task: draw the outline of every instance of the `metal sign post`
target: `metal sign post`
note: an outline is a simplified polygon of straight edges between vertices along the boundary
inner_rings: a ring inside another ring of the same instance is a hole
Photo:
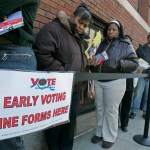
[[[145,146],[149,146],[150,148],[150,137],[148,137],[149,128],[150,116],[150,82],[149,83],[149,87],[148,98],[147,105],[146,116],[145,120],[144,133],[143,135],[136,135],[133,137],[134,141],[135,141],[140,144]],[[150,80],[150,78],[148,79]]]

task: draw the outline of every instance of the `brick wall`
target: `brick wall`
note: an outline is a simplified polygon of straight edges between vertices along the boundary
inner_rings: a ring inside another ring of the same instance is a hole
[[[34,29],[35,33],[37,33],[41,27],[55,17],[55,13],[56,14],[58,10],[63,10],[69,15],[71,15],[72,11],[74,11],[76,7],[79,4],[83,1],[84,2],[88,5],[92,13],[96,15],[99,18],[107,22],[111,19],[115,18],[121,21],[127,34],[130,34],[133,39],[133,44],[135,48],[137,48],[139,44],[139,43],[144,44],[146,41],[147,32],[144,29],[127,11],[126,9],[117,2],[117,0],[41,0],[41,3],[37,13],[37,16],[34,25],[35,28]],[[135,6],[133,7],[137,7],[136,4],[134,4],[136,1],[137,0],[129,0],[131,4]]]

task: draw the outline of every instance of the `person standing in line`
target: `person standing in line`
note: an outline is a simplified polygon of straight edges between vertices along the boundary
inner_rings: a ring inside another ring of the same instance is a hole
[[[118,79],[116,80],[103,80],[95,81],[95,86],[96,96],[95,100],[97,120],[96,130],[95,134],[91,140],[93,144],[99,143],[102,139],[103,140],[102,145],[103,148],[108,148],[112,147],[116,139],[118,130],[118,111],[119,105],[124,94],[126,86],[126,80],[124,79]],[[130,42],[124,37],[124,33],[122,25],[119,21],[115,20],[111,20],[106,26],[103,33],[104,39],[102,43],[100,45],[96,53],[96,57],[99,53],[100,56],[103,53],[107,54],[108,58],[107,60],[103,61],[100,65],[96,66],[97,72],[104,73],[126,73],[133,72],[138,67],[138,63],[137,56]],[[93,59],[89,60],[89,64],[95,66],[96,62],[94,56]]]
[[[36,65],[36,60],[32,47],[32,45],[34,41],[33,24],[36,14],[40,1],[41,0],[1,0],[0,7],[0,17],[1,21],[4,17],[6,19],[8,15],[17,11],[22,11],[23,18],[24,22],[24,26],[8,32],[0,36],[0,57],[1,55],[0,64],[0,69],[10,69],[29,70],[36,70],[37,64]],[[0,150],[26,150],[26,147],[22,138],[22,137],[18,136],[20,137],[9,138],[11,139],[0,140]]]
[[[85,30],[89,25],[92,20],[91,14],[86,5],[83,3],[77,7],[72,16],[68,19],[67,15],[62,11],[59,12],[57,16],[53,21],[46,24],[40,31],[37,35],[36,40],[34,45],[36,57],[37,58],[38,70],[47,71],[68,71],[83,72],[86,66],[87,62],[84,52],[83,40],[85,36]],[[70,113],[70,122],[45,130],[45,134],[49,150],[72,150],[74,137],[74,133],[76,122],[77,113],[79,108],[80,102],[80,83],[75,83],[73,90],[72,100],[71,104]]]
[[[137,85],[134,92],[133,105],[131,109],[130,118],[133,119],[135,118],[136,114],[136,110],[139,109],[140,109],[141,102],[142,100],[143,105],[143,109],[142,107],[143,113],[143,118],[145,118],[146,114],[147,103],[148,95],[149,83],[149,79],[147,78],[139,78],[138,81]],[[147,43],[139,47],[136,51],[138,58],[142,58],[144,60],[150,65],[150,34],[148,34],[147,39]],[[143,73],[145,71],[144,69]]]
[[[125,93],[121,102],[121,110],[120,114],[121,128],[123,132],[127,132],[128,131],[127,128],[129,120],[129,115],[131,108],[132,101],[133,97],[134,85],[133,81],[134,79],[132,78],[130,79],[126,79],[126,89]],[[132,43],[132,39],[129,35],[125,35],[125,38],[129,40],[130,43]]]

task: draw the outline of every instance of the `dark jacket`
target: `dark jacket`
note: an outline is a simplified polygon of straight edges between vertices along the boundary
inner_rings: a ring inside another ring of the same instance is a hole
[[[86,59],[84,54],[84,50],[81,38],[74,35],[72,29],[72,27],[65,13],[63,12],[59,12],[57,18],[55,18],[52,22],[48,23],[41,29],[36,38],[35,44],[34,45],[36,57],[37,58],[38,70],[49,71],[74,71],[79,72],[83,71],[86,66]]]
[[[125,39],[117,39],[113,40],[107,51],[107,52],[109,59],[105,61],[99,66],[97,68],[98,72],[107,73],[128,73],[132,72],[136,70],[138,66],[138,61],[137,56],[131,44]],[[100,45],[96,53],[96,54],[101,53],[106,49],[109,43],[105,40],[100,44]]]
[[[150,48],[147,43],[141,46],[136,50],[136,55],[137,53],[138,58],[141,58],[150,64]]]
[[[36,14],[40,1],[41,0],[1,0],[0,3],[0,18],[2,19],[3,17],[8,15],[12,13],[17,11],[22,10],[23,18],[24,22],[24,26],[11,31],[2,35],[0,36],[4,38],[5,38],[10,41],[17,45],[28,46],[32,47],[31,46],[33,45],[35,38],[35,36],[33,32],[33,24]]]

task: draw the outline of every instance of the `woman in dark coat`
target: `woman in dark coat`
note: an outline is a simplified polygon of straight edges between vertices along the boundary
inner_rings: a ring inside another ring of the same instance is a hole
[[[119,79],[117,80],[103,80],[95,81],[96,98],[95,99],[97,118],[97,123],[95,135],[92,139],[91,142],[93,143],[97,143],[101,140],[103,140],[102,147],[105,148],[111,148],[115,141],[117,136],[118,126],[118,109],[126,88],[126,80],[124,79]],[[131,44],[124,36],[123,28],[120,22],[116,20],[111,20],[105,28],[104,31],[103,36],[104,34],[104,40],[100,45],[96,53],[96,55],[101,53],[105,51],[108,57],[108,59],[104,61],[94,69],[98,72],[105,73],[129,73],[134,71],[138,67],[138,63],[137,56]],[[95,66],[95,58],[93,57],[92,61],[91,59],[91,64]]]
[[[88,9],[85,4],[81,4],[74,12],[69,20],[64,12],[59,12],[56,18],[51,22],[46,24],[40,31],[37,36],[34,47],[38,66],[38,70],[47,71],[68,71],[83,72],[86,66],[86,59],[84,53],[84,47],[82,41],[85,36],[84,32],[86,28],[90,23],[92,19],[91,15]],[[49,150],[72,150],[73,144],[74,135],[74,131],[76,123],[76,118],[80,102],[80,87],[79,83],[75,83],[73,91],[71,106],[70,111],[70,122],[65,124],[54,127],[45,131],[46,139],[48,144]]]

